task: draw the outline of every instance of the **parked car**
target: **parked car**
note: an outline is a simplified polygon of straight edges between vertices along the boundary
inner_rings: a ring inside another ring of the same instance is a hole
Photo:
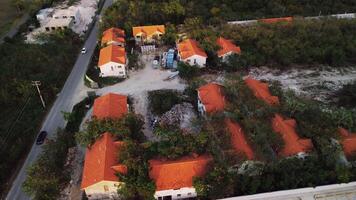
[[[84,48],[86,47],[82,48],[81,53],[84,54],[87,52],[86,48]]]
[[[41,131],[36,140],[36,144],[39,145],[43,144],[46,138],[47,134],[47,132],[45,131]]]

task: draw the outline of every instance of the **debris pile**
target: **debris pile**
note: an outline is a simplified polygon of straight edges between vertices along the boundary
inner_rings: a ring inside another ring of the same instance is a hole
[[[175,105],[171,110],[163,114],[158,121],[161,126],[176,126],[183,130],[185,132],[193,132],[192,127],[192,121],[197,118],[196,114],[192,105],[192,104],[184,102],[185,103]]]

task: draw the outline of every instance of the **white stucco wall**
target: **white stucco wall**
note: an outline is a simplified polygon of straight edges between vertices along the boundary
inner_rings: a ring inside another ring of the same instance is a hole
[[[199,91],[198,93],[198,110],[201,115],[204,116],[206,111],[205,108],[204,104],[202,103],[200,98]]]
[[[182,61],[183,61],[189,64],[189,65],[193,65],[197,64],[200,68],[205,67],[206,63],[206,59],[208,58],[198,55],[194,55],[185,59],[182,59]]]
[[[113,62],[109,62],[101,66],[99,66],[101,74],[101,77],[111,77],[109,76],[121,77],[126,78],[127,76],[126,65],[118,63]]]
[[[191,187],[185,187],[175,190],[174,189],[166,190],[156,191],[154,195],[154,198],[158,200],[161,200],[161,197],[163,200],[163,197],[167,196],[171,196],[172,198],[172,200],[176,200],[180,199],[196,197],[197,196],[195,188]]]
[[[226,62],[229,56],[235,54],[235,53],[231,51],[229,52],[228,52],[221,56],[218,57],[221,58],[223,62]]]
[[[84,189],[87,196],[89,200],[106,199],[117,199],[118,197],[118,192],[117,194],[118,187],[123,183],[112,181],[102,181],[88,187]]]

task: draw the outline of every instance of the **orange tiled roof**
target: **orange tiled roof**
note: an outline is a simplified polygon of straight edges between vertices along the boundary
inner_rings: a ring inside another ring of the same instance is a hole
[[[98,66],[100,67],[105,64],[109,62],[114,62],[124,64],[126,64],[126,55],[125,48],[114,45],[109,45],[109,46],[102,48],[100,51]]]
[[[90,149],[87,147],[85,158],[82,181],[81,185],[81,189],[85,189],[85,188],[101,181],[119,181],[115,173],[127,173],[127,168],[123,165],[117,165],[117,158],[118,152],[124,143],[119,141],[115,142],[112,135],[106,132],[92,145]]]
[[[149,160],[150,170],[149,174],[150,178],[154,180],[156,185],[156,191],[172,189],[177,189],[185,187],[193,187],[193,177],[199,177],[203,176],[206,172],[207,165],[212,159],[209,155],[204,155],[195,158],[193,157],[184,157],[180,159],[172,161],[165,161],[154,159],[156,160]]]
[[[298,135],[295,130],[296,126],[296,121],[293,119],[283,119],[280,115],[276,114],[272,121],[272,126],[273,130],[280,134],[281,134],[285,144],[283,149],[281,150],[280,154],[283,156],[291,156],[297,154],[301,152],[306,152],[310,151],[313,147],[313,145],[310,139],[300,139]]]
[[[341,139],[341,143],[343,147],[343,150],[346,156],[351,156],[356,154],[356,133],[351,133],[347,130],[343,128],[339,128],[339,132],[342,138]]]
[[[101,43],[103,45],[107,43],[112,41],[117,42],[124,43],[125,41],[125,34],[124,30],[117,28],[111,28],[104,31],[102,36]]]
[[[239,47],[234,44],[229,40],[226,39],[222,37],[220,37],[217,39],[217,43],[220,47],[220,48],[217,53],[219,58],[230,52],[238,54],[242,53],[241,52],[241,51],[240,47]]]
[[[200,101],[204,104],[207,113],[220,112],[224,110],[225,104],[225,98],[222,91],[223,87],[222,86],[215,83],[209,83],[198,88],[198,93]]]
[[[142,33],[145,35],[150,37],[151,36],[157,32],[157,31],[163,34],[165,33],[165,26],[163,25],[153,25],[149,26],[142,26],[134,27],[132,28],[133,32],[133,36],[137,36],[135,35]]]
[[[248,77],[245,81],[246,85],[251,89],[256,97],[261,99],[267,103],[271,105],[278,105],[279,103],[279,98],[276,96],[272,96],[270,93],[268,86],[268,84],[260,82],[260,81]]]
[[[287,22],[289,23],[293,21],[293,17],[284,17],[280,18],[274,18],[260,19],[257,21],[269,24],[281,22]]]
[[[200,48],[198,42],[194,40],[190,39],[188,39],[183,41],[179,43],[178,44],[178,50],[180,55],[182,59],[185,59],[190,57],[194,55],[199,55],[205,57],[207,57],[207,55],[204,50]]]
[[[127,103],[127,96],[111,93],[109,93],[103,96],[102,96],[95,99],[93,107],[93,116],[99,119],[110,118],[119,118],[126,114],[128,112]]]
[[[254,154],[252,150],[245,137],[245,135],[242,129],[238,123],[231,120],[231,119],[227,119],[226,118],[225,123],[231,135],[231,140],[233,148],[238,152],[243,152],[249,160],[252,160],[254,158]]]

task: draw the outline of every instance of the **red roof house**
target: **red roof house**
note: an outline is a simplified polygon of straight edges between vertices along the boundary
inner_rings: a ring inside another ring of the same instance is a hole
[[[207,57],[208,57],[205,51],[201,48],[199,46],[198,42],[192,39],[187,39],[177,44],[178,52],[178,54],[181,60],[191,65],[197,65],[201,67],[205,66]]]
[[[222,37],[219,37],[216,42],[220,48],[217,53],[218,55],[218,57],[224,57],[225,55],[229,55],[233,53],[238,54],[242,53],[241,52],[241,49],[229,40],[226,39]]]
[[[87,148],[85,157],[85,161],[81,186],[81,190],[86,188],[102,181],[110,181],[119,182],[118,177],[114,174],[121,173],[125,174],[127,171],[126,166],[118,164],[117,159],[118,152],[123,145],[123,142],[119,141],[114,141],[113,137],[110,133],[106,132],[90,147],[92,148]]]
[[[198,88],[198,108],[202,114],[207,113],[211,113],[220,112],[224,111],[225,104],[225,98],[223,94],[223,86],[220,85],[215,83],[209,83]]]
[[[207,155],[204,155],[196,157],[184,157],[174,161],[152,160],[149,161],[150,167],[149,175],[151,179],[153,179],[156,185],[156,191],[168,190],[172,189],[189,188],[193,187],[193,177],[200,177],[204,175],[207,171],[207,166],[210,161],[212,161],[212,157]]]
[[[257,98],[261,99],[268,104],[273,105],[278,105],[279,103],[279,98],[276,96],[272,96],[269,90],[268,84],[267,84],[251,78],[249,77],[245,79],[245,81],[246,85],[252,90],[254,94]]]
[[[96,117],[97,119],[114,118],[120,118],[126,114],[128,113],[127,98],[127,96],[121,95],[119,94],[109,93],[107,94],[102,96],[95,99],[93,107],[93,117]]]
[[[283,149],[278,153],[283,156],[292,156],[302,152],[310,152],[313,147],[313,145],[310,139],[301,139],[296,132],[296,121],[293,119],[283,119],[281,115],[276,114],[272,121],[272,126],[273,130],[281,135],[283,139],[285,144]]]
[[[123,45],[125,42],[125,31],[121,29],[117,28],[111,28],[104,31],[102,36],[101,43],[102,45],[117,44]]]
[[[225,123],[231,136],[231,142],[233,147],[235,151],[244,153],[249,160],[252,160],[254,157],[254,153],[251,148],[247,141],[244,133],[241,127],[238,123],[231,120],[231,119],[227,119],[226,118]]]
[[[351,133],[347,130],[343,128],[339,128],[339,133],[341,136],[341,142],[343,149],[344,152],[346,156],[351,156],[356,155],[356,133]]]
[[[126,63],[126,53],[125,48],[118,46],[114,45],[110,45],[105,47],[100,50],[98,66],[99,66],[99,68],[108,63],[111,62],[119,63],[125,65]]]

